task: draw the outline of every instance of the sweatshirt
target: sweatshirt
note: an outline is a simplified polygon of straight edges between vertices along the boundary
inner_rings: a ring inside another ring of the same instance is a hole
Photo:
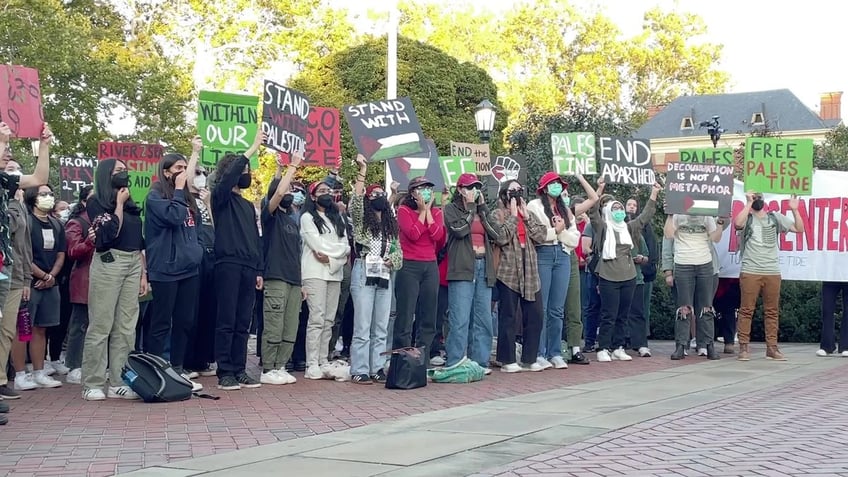
[[[264,267],[262,245],[256,221],[256,212],[253,204],[239,194],[232,191],[237,186],[239,179],[249,161],[245,156],[241,155],[230,164],[229,168],[219,171],[219,181],[212,193],[213,204],[212,209],[215,226],[215,242],[214,247],[216,259],[216,264],[227,263],[236,264],[255,270],[258,276],[262,274]]]
[[[400,243],[404,260],[427,262],[435,262],[437,253],[445,244],[446,233],[441,210],[432,208],[433,223],[424,224],[419,219],[419,212],[405,205],[401,205],[398,209],[398,223],[400,234]]]
[[[148,279],[155,282],[172,282],[195,276],[199,273],[199,268],[203,255],[203,249],[198,240],[198,227],[194,216],[191,212],[186,197],[186,192],[182,189],[175,190],[172,199],[166,198],[158,188],[154,187],[149,191],[146,201],[146,218],[144,224],[146,243],[146,252]]]

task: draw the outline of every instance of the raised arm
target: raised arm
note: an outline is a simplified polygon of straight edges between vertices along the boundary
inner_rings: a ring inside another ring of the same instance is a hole
[[[197,166],[203,146],[201,136],[195,136],[192,140],[192,152],[188,161],[187,167],[184,173],[187,181],[193,181],[197,174]]]
[[[751,209],[754,199],[754,192],[746,192],[746,204],[742,211],[739,212],[734,219],[734,226],[736,230],[743,230],[747,224],[748,216],[750,215]]]
[[[365,183],[367,168],[367,163],[366,159],[362,154],[358,154],[356,160],[357,164],[359,165],[359,169],[354,186],[354,195],[360,196],[364,195],[365,187]]]
[[[20,179],[20,186],[22,189],[39,186],[48,183],[49,177],[49,161],[50,147],[53,140],[53,134],[47,123],[44,124],[39,146],[38,157],[33,174],[29,175],[23,175]]]
[[[793,214],[794,222],[789,228],[790,231],[797,233],[802,233],[806,230],[802,219],[798,209],[799,207],[799,200],[797,195],[793,194],[790,199],[789,204],[791,210]]]
[[[285,173],[281,178],[279,183],[274,193],[268,202],[268,210],[272,215],[277,210],[286,192],[289,188],[295,173],[299,166],[302,160],[302,153],[298,152],[291,155],[291,159],[286,169]]]
[[[585,201],[575,206],[574,215],[580,215],[586,212],[597,203],[604,187],[604,182],[600,178],[597,192],[581,174],[577,174],[576,177],[586,193],[587,197]]]

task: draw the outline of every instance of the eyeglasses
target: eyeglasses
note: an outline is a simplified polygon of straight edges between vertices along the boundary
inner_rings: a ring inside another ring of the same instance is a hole
[[[314,191],[314,193],[317,197],[318,196],[331,193],[331,189],[327,188],[319,188]]]
[[[38,195],[40,197],[54,197],[54,193],[52,192],[39,192]]]
[[[372,199],[376,199],[381,197],[385,197],[387,193],[383,192],[378,192],[374,191],[376,192],[372,192],[369,197]]]
[[[467,188],[465,189],[477,190],[477,191],[481,190],[481,188],[480,184],[474,184],[470,186],[465,187]]]
[[[414,190],[419,192],[428,191],[432,192],[433,191],[433,187],[429,186],[424,186],[416,189]]]

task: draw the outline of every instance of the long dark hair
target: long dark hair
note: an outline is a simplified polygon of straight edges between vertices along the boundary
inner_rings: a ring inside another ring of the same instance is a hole
[[[117,203],[117,190],[112,185],[112,174],[118,161],[116,158],[100,160],[95,171],[94,198],[105,210],[111,212],[115,210]],[[136,215],[141,215],[141,210],[130,197],[124,204],[124,211]],[[122,164],[127,165],[121,161]]]
[[[81,216],[85,212],[86,208],[85,202],[87,201],[89,196],[94,188],[93,185],[86,185],[80,189],[77,202],[72,208],[70,213],[69,220]]]
[[[175,164],[180,161],[188,162],[184,155],[177,153],[170,153],[164,155],[159,162],[157,171],[158,179],[151,187],[151,191],[157,191],[165,198],[169,200],[173,199],[175,191],[174,178],[173,174],[170,179],[166,177],[164,172]],[[188,192],[188,179],[194,178],[187,178],[185,193],[187,203],[193,215],[197,216],[198,210],[194,195]]]
[[[303,213],[308,213],[311,215],[313,222],[320,233],[330,232],[329,228],[317,210],[317,205],[312,198],[312,193],[307,195],[304,206]],[[345,236],[346,226],[335,203],[334,202],[331,206],[325,209],[324,213],[333,225],[337,234],[340,238]]]
[[[43,184],[41,185],[24,189],[24,204],[29,212],[33,212],[39,193],[40,187],[45,186],[49,188],[52,193],[54,188],[48,184]]]
[[[379,221],[377,218],[376,212],[371,204],[370,196],[366,195],[363,199],[364,213],[363,215],[364,225],[371,235],[375,237],[382,235],[383,239],[392,239],[398,237],[398,226],[397,221],[391,208],[382,211]]]
[[[274,195],[281,181],[281,178],[275,177],[270,182],[267,190],[266,195],[263,201],[263,207],[267,207],[270,200]],[[289,208],[284,209],[287,213],[291,213],[291,206],[287,207]],[[290,191],[285,194],[291,194]]]
[[[514,183],[521,185],[518,180],[514,179],[510,179],[501,185],[500,191],[498,193],[498,198],[500,202],[500,206],[504,208],[508,208],[510,202],[509,191],[509,187]]]
[[[546,188],[539,191],[537,195],[542,203],[546,215],[550,221],[555,215],[549,200],[550,196],[547,193]],[[571,226],[569,217],[567,213],[567,209],[561,195],[556,197],[556,205],[561,217],[564,221],[566,230]]]

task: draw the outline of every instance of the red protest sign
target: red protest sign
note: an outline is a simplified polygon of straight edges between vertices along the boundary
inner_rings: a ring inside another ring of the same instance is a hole
[[[312,107],[308,116],[308,127],[306,135],[306,148],[302,164],[333,169],[341,166],[341,150],[340,139],[339,110],[334,108]],[[290,154],[281,152],[278,156],[281,164],[285,165],[290,162]]]
[[[40,138],[43,128],[44,120],[38,74],[36,69],[20,66],[0,65],[0,120],[6,123],[10,127],[13,137],[20,138]]]

